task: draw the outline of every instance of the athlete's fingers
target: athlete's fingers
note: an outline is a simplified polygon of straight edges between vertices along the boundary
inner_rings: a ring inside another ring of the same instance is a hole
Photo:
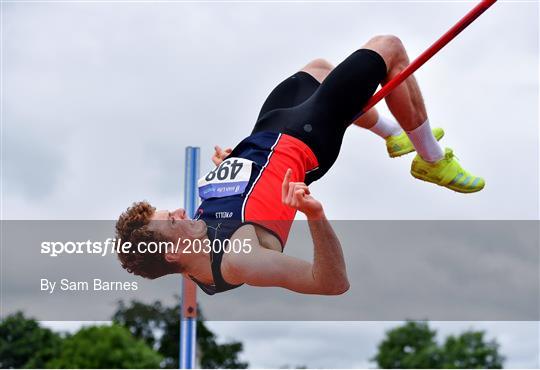
[[[211,159],[214,164],[214,165],[218,166],[222,161],[222,160],[219,156],[217,152],[211,157]]]
[[[292,171],[293,170],[289,169],[285,172],[284,179],[282,185],[282,202],[285,203],[289,189],[289,184]]]
[[[291,202],[294,200],[294,193],[301,187],[301,183],[297,182],[290,182],[289,185],[289,192],[288,197]]]
[[[310,194],[310,191],[308,187],[305,183],[295,183],[297,184],[296,187],[299,188],[304,189],[306,194]]]
[[[291,201],[295,208],[298,208],[302,202],[304,191],[303,189],[295,189],[292,194]],[[299,196],[300,194],[300,198]]]
[[[290,193],[292,194],[291,197],[295,195],[294,194],[297,190],[301,189],[303,190],[305,194],[310,194],[309,188],[305,184],[301,183],[290,183],[295,185],[292,186],[294,189]]]
[[[305,191],[302,189],[300,189],[296,191],[295,190],[294,197],[295,208],[299,208],[299,206],[303,204],[305,200],[304,198],[305,196]]]
[[[292,202],[294,193],[296,186],[294,182],[290,182],[289,185],[289,190],[287,196],[287,202],[290,203]]]
[[[228,149],[222,150],[219,154],[219,155],[221,159],[225,159],[232,151],[232,149],[230,148],[226,148]]]
[[[289,202],[296,203],[295,200],[295,194],[300,191],[303,195],[310,191],[309,190],[305,184],[296,182],[297,183],[292,182],[289,191],[288,198]]]
[[[293,208],[297,208],[298,206],[295,198],[293,198],[295,197],[291,198],[289,202],[289,206]]]
[[[284,179],[282,183],[282,202],[285,203],[286,199],[286,195],[288,192],[288,179],[287,177],[288,171],[287,171],[284,177]]]
[[[222,150],[220,146],[216,145],[215,146],[214,148],[216,153],[220,153]]]
[[[285,172],[284,182],[289,183],[292,175],[292,169],[288,168],[290,169],[287,169],[286,174]]]

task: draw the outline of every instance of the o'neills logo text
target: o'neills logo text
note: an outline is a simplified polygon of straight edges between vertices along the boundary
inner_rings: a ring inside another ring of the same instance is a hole
[[[231,218],[233,216],[233,212],[216,212],[215,215],[216,218],[221,218],[219,219],[227,218]]]

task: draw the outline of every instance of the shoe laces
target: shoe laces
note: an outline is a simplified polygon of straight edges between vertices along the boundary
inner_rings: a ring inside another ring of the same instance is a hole
[[[455,158],[458,162],[459,160],[459,159],[454,153],[452,149],[448,148],[446,148],[445,151],[445,160],[449,162],[453,159]],[[469,176],[470,174],[460,166],[458,165],[459,170],[457,172],[463,175]]]
[[[456,158],[458,161],[459,159],[454,153],[452,149],[448,148],[446,148],[445,154],[444,158],[448,161],[453,160],[451,159]]]

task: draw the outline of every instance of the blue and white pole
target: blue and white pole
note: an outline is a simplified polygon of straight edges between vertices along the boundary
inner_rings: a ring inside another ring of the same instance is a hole
[[[193,281],[183,278],[182,281],[182,305],[180,315],[180,341],[179,364],[179,369],[194,369],[196,366],[196,333],[197,315],[196,292],[196,287]],[[193,218],[198,205],[197,182],[199,177],[200,147],[186,147],[185,156],[184,198],[184,205],[187,215],[191,218]]]

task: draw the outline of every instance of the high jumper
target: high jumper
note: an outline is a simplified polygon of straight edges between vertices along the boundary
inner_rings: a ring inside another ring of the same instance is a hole
[[[463,193],[472,193],[484,189],[485,180],[468,172],[459,164],[451,149],[442,149],[438,142],[444,134],[443,129],[431,128],[420,89],[412,73],[496,1],[485,0],[414,62],[410,63],[405,48],[398,37],[387,35],[374,37],[334,68],[330,63],[322,59],[316,59],[278,85],[264,102],[252,132],[233,149],[216,148],[213,158],[216,167],[199,180],[199,192],[202,202],[193,219],[188,218],[184,209],[158,211],[147,202],[137,202],[121,215],[116,226],[117,238],[134,244],[151,241],[199,240],[201,244],[212,244],[216,241],[250,240],[250,253],[225,253],[221,250],[186,254],[180,250],[148,254],[132,250],[118,255],[122,266],[130,272],[151,279],[169,274],[180,273],[196,282],[203,291],[213,295],[242,285],[282,287],[299,293],[333,295],[345,293],[349,287],[341,245],[325,215],[322,203],[314,198],[308,186],[324,176],[337,159],[345,132],[353,124],[370,130],[384,139],[390,158],[417,151],[411,167],[413,177]],[[314,247],[314,261],[308,262],[282,254],[296,211],[304,213],[308,221]],[[383,96],[397,122],[378,113],[373,106]],[[384,87],[373,96],[379,84]]]

